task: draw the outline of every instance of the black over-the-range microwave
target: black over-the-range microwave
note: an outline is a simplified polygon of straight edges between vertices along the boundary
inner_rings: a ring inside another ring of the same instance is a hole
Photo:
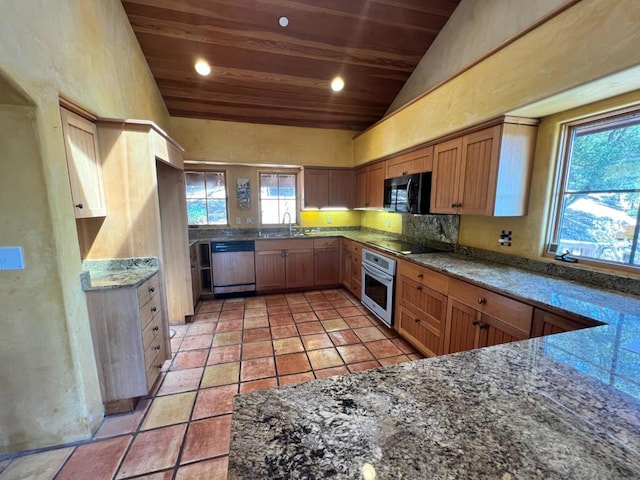
[[[384,181],[384,207],[386,210],[400,213],[425,214],[429,213],[431,192],[432,172],[427,172],[388,179]]]

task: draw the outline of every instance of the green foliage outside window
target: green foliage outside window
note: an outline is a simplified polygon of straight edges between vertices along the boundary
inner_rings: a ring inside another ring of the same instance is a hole
[[[224,172],[188,172],[185,174],[186,180],[186,190],[188,225],[227,225],[227,200],[225,174]]]
[[[638,223],[640,208],[640,115],[570,127],[568,155],[558,228],[556,239],[559,252],[569,251],[574,256],[625,264],[640,265],[640,254],[637,250],[638,244]]]

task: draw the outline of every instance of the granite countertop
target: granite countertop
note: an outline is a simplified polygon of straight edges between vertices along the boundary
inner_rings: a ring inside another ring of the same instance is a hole
[[[590,344],[567,340],[580,331],[439,357],[291,386],[239,395],[235,398],[229,468],[229,479],[362,479],[362,468],[367,463],[375,469],[378,479],[607,479],[640,478],[640,405],[636,383],[636,398],[612,386],[620,377],[613,371],[603,371],[603,378],[591,377],[571,361],[572,355],[581,355]],[[640,377],[636,363],[635,382]],[[572,344],[568,351],[558,352]]]
[[[80,275],[81,284],[84,291],[88,291],[121,288],[136,288],[159,271],[159,261],[157,257],[137,257],[135,258],[109,259],[93,260],[85,260],[82,265],[83,269]]]
[[[234,404],[229,479],[272,478],[362,478],[362,465],[371,464],[380,478],[429,479],[470,478],[597,479],[640,478],[640,298],[633,296],[449,253],[405,256],[413,262],[515,297],[552,311],[566,312],[606,324],[598,327],[440,357],[292,386],[239,395]]]

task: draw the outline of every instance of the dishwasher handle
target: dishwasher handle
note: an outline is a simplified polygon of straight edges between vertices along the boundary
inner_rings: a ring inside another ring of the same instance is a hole
[[[246,252],[255,251],[255,242],[252,240],[241,240],[237,241],[211,241],[211,253],[234,252]]]

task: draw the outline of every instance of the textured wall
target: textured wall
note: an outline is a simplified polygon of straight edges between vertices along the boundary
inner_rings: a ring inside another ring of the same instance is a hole
[[[171,117],[171,135],[185,148],[184,159],[189,160],[212,161],[231,163],[330,166],[352,167],[352,131],[227,122]]]
[[[0,2],[0,90],[0,143],[2,147],[0,155],[0,245],[20,245],[25,249],[26,269],[22,271],[0,271],[0,324],[2,331],[0,388],[0,454],[58,444],[87,438],[100,422],[102,411],[85,301],[78,277],[81,264],[61,130],[58,97],[62,95],[99,116],[150,119],[167,129],[169,118],[119,0],[28,0],[20,2]],[[15,111],[12,107],[1,107],[2,103],[23,103],[28,97],[34,108]]]
[[[463,0],[458,6],[451,17],[390,106],[387,113],[394,111],[434,86],[459,72],[504,42],[512,38],[546,15],[562,6],[573,2],[575,0],[540,0],[524,2],[520,0]]]
[[[635,0],[583,0],[483,61],[357,137],[354,142],[354,164],[359,165],[482,122],[544,99],[634,67],[640,64],[640,30],[637,26],[640,21],[640,3]],[[627,79],[626,92],[640,87],[640,76]],[[583,104],[593,101],[584,95],[575,100]],[[602,91],[590,93],[603,95]]]

